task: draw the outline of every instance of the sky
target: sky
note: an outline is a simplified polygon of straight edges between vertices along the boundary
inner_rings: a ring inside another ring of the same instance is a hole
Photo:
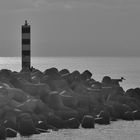
[[[32,52],[32,56],[98,56],[140,56],[140,0],[0,0],[0,56],[21,56],[21,25],[23,25],[25,20],[27,20],[31,26]]]

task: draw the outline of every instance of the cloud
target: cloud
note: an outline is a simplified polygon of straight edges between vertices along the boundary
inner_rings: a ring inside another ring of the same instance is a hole
[[[125,9],[132,8],[136,7],[138,9],[140,6],[140,0],[0,0],[0,11],[10,11],[15,12],[19,11],[24,12],[41,10],[52,9],[64,9],[81,8],[96,7],[104,9],[123,8]]]
[[[49,3],[45,0],[32,0],[32,2],[33,6],[37,7],[37,8],[41,6],[47,6],[48,4]]]
[[[0,0],[0,11],[2,11],[1,13],[2,15],[2,12],[4,13],[17,11],[21,11],[30,10],[34,8],[33,1],[31,0]]]
[[[75,8],[80,8],[78,7],[82,8],[87,7],[85,8],[93,6],[106,9],[117,8],[118,8],[119,5],[120,7],[121,1],[125,1],[123,0],[32,0],[33,4],[36,8],[48,8],[46,7],[51,8],[49,7],[58,8],[64,8],[68,9]]]
[[[44,4],[45,2],[50,4],[51,2],[51,4],[58,3],[56,4],[61,3],[66,3],[64,4],[68,3],[71,4],[69,3],[78,4],[86,4],[84,5],[89,4],[95,4],[93,3],[100,5],[100,4],[106,6],[115,6],[113,7],[117,6],[115,7],[122,6],[126,6],[130,5],[128,6],[135,5],[140,5],[140,1],[138,0],[34,0],[32,1],[37,1],[38,3],[42,3]]]
[[[110,6],[103,3],[97,2],[97,0],[32,0],[32,6],[33,4],[35,8],[39,8],[43,10],[43,8],[52,8],[59,9],[63,8],[67,9],[78,8],[80,7],[81,8],[94,6],[107,9],[109,8],[113,8],[111,7]]]
[[[73,6],[73,2],[65,1],[67,2],[59,0],[58,1],[52,0],[32,0],[32,3],[35,8],[41,8],[39,9],[47,8],[51,8],[49,7],[54,8],[69,8],[67,9],[73,8],[74,4]]]

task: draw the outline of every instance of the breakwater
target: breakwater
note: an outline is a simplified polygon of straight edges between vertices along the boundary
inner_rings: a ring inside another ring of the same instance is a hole
[[[55,68],[51,68],[46,70],[43,72],[33,68],[29,72],[29,70],[17,72],[4,69],[0,71],[0,97],[1,103],[0,101],[1,113],[0,111],[1,128],[0,130],[4,132],[1,137],[7,137],[16,136],[18,131],[22,136],[29,136],[33,134],[39,133],[46,132],[50,129],[54,130],[58,130],[64,128],[74,128],[78,129],[80,125],[84,128],[95,128],[95,123],[107,125],[112,121],[115,121],[119,119],[128,120],[140,120],[140,110],[139,95],[140,91],[139,88],[134,89],[130,89],[125,92],[119,84],[124,78],[116,79],[112,79],[108,76],[103,77],[102,81],[96,81],[96,79],[92,79],[92,73],[86,69],[82,74],[78,71],[74,71],[70,73],[69,70],[65,69],[59,71]]]

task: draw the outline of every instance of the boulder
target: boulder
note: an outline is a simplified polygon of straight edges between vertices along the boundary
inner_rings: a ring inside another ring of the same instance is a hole
[[[69,73],[61,75],[61,78],[65,80],[68,84],[69,86],[72,82],[71,75],[72,74]]]
[[[0,140],[6,140],[6,127],[5,129],[4,124],[1,123],[0,126]]]
[[[52,68],[46,69],[44,72],[45,75],[52,75],[59,72],[57,68],[53,67]]]
[[[36,127],[38,124],[38,122],[42,121],[41,120],[37,114],[33,113],[30,114],[33,122]]]
[[[117,114],[113,106],[109,104],[106,103],[104,106],[106,109],[106,111],[108,111],[110,118],[111,121],[116,121],[117,120],[116,115],[117,117]]]
[[[124,96],[126,95],[122,96],[118,95],[118,97],[117,95],[115,100],[119,102],[120,103],[128,105],[132,110],[135,110],[140,109],[140,105],[139,100],[136,99],[132,97]]]
[[[10,128],[6,128],[6,137],[10,138],[14,138],[17,137],[17,131],[15,131],[15,130]]]
[[[39,83],[42,77],[44,76],[42,72],[38,70],[34,70],[36,71],[32,71],[31,76],[31,83],[35,83],[35,84]]]
[[[72,72],[71,75],[71,80],[74,81],[79,81],[81,77],[80,74],[80,72],[76,70]]]
[[[22,70],[20,72],[16,74],[16,77],[22,79],[29,81],[31,80],[31,71],[29,70],[26,71]]]
[[[83,128],[94,128],[95,126],[95,121],[93,116],[89,115],[85,115],[82,120],[81,125]]]
[[[60,76],[59,72],[57,68],[50,68],[44,71],[44,75],[50,76],[53,80],[60,79],[61,78],[61,74]]]
[[[71,89],[76,93],[80,94],[81,95],[86,95],[88,93],[88,89],[87,88],[83,83],[75,81],[73,81],[71,85]]]
[[[78,111],[78,115],[77,119],[81,122],[84,116],[88,114],[90,114],[89,110],[85,108],[76,108],[77,113]]]
[[[6,129],[6,136],[10,138],[16,137],[17,135],[17,128],[18,130],[17,126],[16,117],[17,117],[14,113],[13,111],[8,111],[10,112],[6,112],[4,118],[3,117],[4,122],[3,122]]]
[[[56,110],[62,110],[60,109],[64,108],[64,104],[63,104],[60,94],[59,96],[59,92],[55,91],[53,91],[49,93],[48,100],[48,106],[53,109]]]
[[[125,93],[126,96],[132,97],[136,99],[140,100],[140,88],[137,88],[133,89],[128,89]]]
[[[29,98],[31,99],[29,99],[23,103],[17,106],[17,110],[18,109],[24,112],[29,112],[34,113],[32,112],[39,114],[40,113],[44,113],[42,114],[46,115],[52,112],[53,114],[53,111],[39,99]]]
[[[74,118],[70,118],[70,119],[64,121],[64,126],[67,130],[67,128],[70,129],[78,129],[80,125],[80,123],[78,119]]]
[[[134,117],[133,112],[128,111],[126,112],[125,112],[123,116],[123,120],[129,120],[127,121],[134,120]]]
[[[95,87],[95,89],[99,89],[101,88],[101,83],[96,81],[92,78],[91,79],[87,79],[85,84],[87,84],[85,85],[92,88]],[[96,88],[96,87],[97,87],[98,88]]]
[[[67,82],[65,81],[67,80],[62,79],[59,79],[55,80],[49,81],[49,83],[48,83],[51,88],[52,91],[61,91],[65,90],[70,89]]]
[[[71,108],[75,109],[78,102],[78,101],[74,96],[70,95],[71,93],[70,94],[68,90],[68,93],[65,89],[64,91],[60,92],[60,94],[59,94],[61,98],[64,105]],[[73,94],[73,93],[72,92],[72,94]]]
[[[22,89],[22,86],[19,80],[19,78],[18,73],[16,74],[15,75],[8,78],[8,80],[12,85],[13,87],[17,88]]]
[[[111,85],[111,78],[108,76],[104,76],[102,80],[102,86],[105,87],[110,87]]]
[[[128,105],[119,103],[120,102],[114,101],[108,101],[107,104],[112,106],[114,111],[115,111],[115,114],[112,115],[115,116],[116,119],[122,119],[125,112],[129,111],[133,111],[132,110]],[[113,113],[113,112],[112,111],[112,113]]]
[[[91,79],[92,75],[92,74],[89,70],[85,70],[81,75],[82,80],[84,80]]]
[[[46,123],[42,121],[38,121],[36,125],[36,129],[37,128],[44,130],[47,130],[48,128]]]
[[[55,115],[50,115],[47,117],[47,121],[48,125],[50,125],[56,128],[60,129],[64,128],[64,121],[59,117]]]
[[[113,98],[115,93],[113,92],[115,92],[113,88],[111,87],[102,87],[100,93],[101,91],[102,96],[102,100],[105,102],[109,100],[113,100],[111,99]]]
[[[29,99],[27,100],[23,103],[22,103],[16,107],[18,108],[16,109],[22,110],[24,112],[34,112],[35,108],[36,110],[37,104],[37,100],[35,99]]]
[[[29,96],[28,95],[28,94],[24,92],[24,91],[20,89],[7,87],[8,88],[4,88],[6,89],[8,93],[8,97],[11,99],[13,99],[17,101],[18,102],[23,102],[27,100]]]
[[[48,94],[49,91],[50,93],[50,89],[48,85],[46,84],[41,83],[37,84],[34,84],[25,80],[21,79],[19,81],[21,85],[22,90],[26,92],[32,96],[41,96],[42,94],[45,95],[43,94]]]
[[[75,110],[67,107],[67,108],[64,109],[64,107],[62,110],[54,111],[56,115],[60,117],[62,120],[66,120],[74,117],[75,118],[79,117],[78,116],[78,112]]]
[[[67,107],[64,105],[62,100],[61,97],[57,91],[54,91],[49,93],[48,102],[48,106],[53,109],[56,115],[63,119],[68,119],[73,117],[77,117],[78,116],[78,112],[75,110],[71,108]]]
[[[140,120],[140,110],[135,110],[131,113],[133,113],[134,120]]]
[[[0,79],[2,77],[6,77],[6,78],[11,76],[12,75],[12,71],[7,69],[1,69],[0,72]]]
[[[8,104],[10,100],[8,97],[8,93],[7,92],[4,88],[0,88],[0,107],[2,107]]]
[[[106,125],[110,124],[110,118],[109,113],[102,110],[101,110],[99,114],[97,116],[96,114],[95,122],[99,124],[103,124]]]
[[[13,88],[11,87],[15,88],[14,87],[10,82],[8,78],[9,77],[1,77],[0,80],[0,86],[6,87],[10,87]]]
[[[12,111],[8,110],[10,111],[4,113],[4,117],[3,118],[5,127],[8,128],[8,127],[13,129],[16,130],[17,130],[17,122],[16,117],[17,119],[16,113],[15,115],[14,111],[10,110]]]
[[[48,127],[46,123],[42,121],[38,121],[37,125],[36,123],[36,128],[40,133],[44,133],[48,132]]]
[[[20,114],[20,116],[18,118],[18,131],[22,137],[23,136],[28,137],[34,134],[35,134],[36,130],[35,126],[32,120],[32,116],[31,118],[30,114],[26,113],[24,113]]]
[[[70,73],[68,69],[63,69],[59,71],[60,75],[62,76],[67,74],[71,74]]]

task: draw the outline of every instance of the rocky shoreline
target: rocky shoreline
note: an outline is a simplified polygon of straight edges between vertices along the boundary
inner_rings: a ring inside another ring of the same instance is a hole
[[[112,120],[113,121],[117,121],[118,119],[127,120],[140,120],[140,88],[129,89],[125,92],[119,83],[126,79],[122,78],[118,79],[112,79],[108,76],[103,77],[102,81],[100,82],[92,78],[92,74],[89,70],[85,70],[82,74],[78,71],[69,72],[66,68],[60,71],[56,68],[51,68],[47,69],[43,72],[34,68],[29,69],[31,70],[22,70],[18,72],[13,71],[4,69],[0,70],[0,139],[6,139],[6,137],[16,137],[17,133],[20,133],[21,136],[30,136],[34,134],[47,133],[50,129],[55,131],[61,129],[69,129],[67,128],[78,129],[79,127],[88,128],[95,128],[95,123],[106,125],[110,124]]]

